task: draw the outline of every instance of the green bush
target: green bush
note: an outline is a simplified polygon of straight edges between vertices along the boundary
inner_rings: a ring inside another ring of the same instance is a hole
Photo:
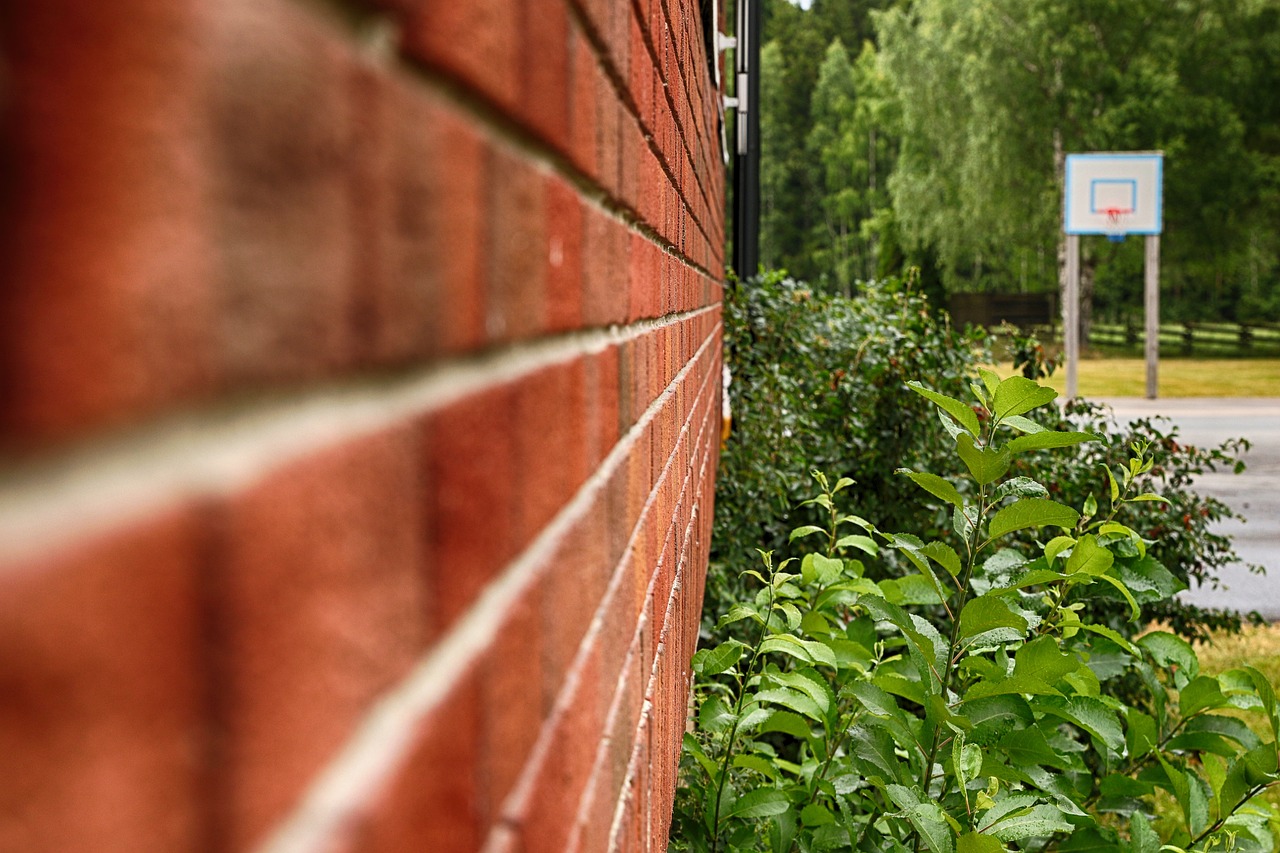
[[[938,420],[925,401],[900,394],[903,382],[913,377],[950,396],[962,397],[989,353],[983,333],[957,330],[907,280],[865,284],[854,299],[818,293],[776,272],[740,284],[728,294],[725,309],[726,358],[732,374],[733,429],[721,459],[716,498],[716,521],[707,586],[706,631],[723,638],[713,619],[741,597],[743,586],[736,569],[755,559],[756,550],[780,550],[790,529],[814,520],[812,506],[794,510],[808,493],[809,471],[816,468],[858,481],[863,515],[879,529],[911,529],[928,538],[938,535],[951,521],[892,471],[899,465],[957,475],[956,462],[931,433]],[[1228,506],[1195,493],[1194,478],[1205,471],[1239,466],[1238,454],[1247,444],[1239,441],[1203,451],[1187,447],[1157,419],[1118,425],[1102,407],[1078,402],[1037,415],[1047,427],[1080,429],[1108,436],[1109,442],[1087,446],[1080,454],[1047,458],[1045,480],[1057,499],[1081,507],[1094,490],[1100,465],[1117,463],[1128,446],[1137,440],[1151,445],[1154,465],[1144,477],[1144,489],[1162,491],[1172,503],[1125,509],[1125,521],[1155,539],[1154,554],[1183,584],[1214,584],[1220,567],[1238,559],[1228,538],[1210,531],[1214,522],[1234,516]],[[1172,599],[1150,611],[1186,638],[1202,637],[1210,628],[1239,628],[1236,614],[1202,610]],[[1020,335],[1013,350],[1025,375],[1035,379],[1052,372],[1036,339]],[[892,556],[867,568],[876,579],[908,571],[909,563]],[[1118,605],[1101,601],[1105,621],[1127,631]]]
[[[817,546],[802,557],[776,562],[771,552],[742,576],[753,585],[718,621],[737,635],[694,655],[697,731],[687,735],[671,847],[713,853],[730,850],[991,853],[1008,850],[1116,851],[1138,853],[1222,850],[1271,851],[1276,816],[1259,794],[1280,782],[1276,759],[1280,716],[1273,687],[1249,666],[1212,676],[1202,674],[1190,643],[1161,630],[1131,639],[1143,606],[1161,600],[1180,585],[1158,561],[1143,531],[1123,522],[1128,509],[1164,503],[1142,485],[1156,470],[1148,445],[1136,441],[1124,463],[1099,468],[1100,492],[1073,506],[1061,501],[1027,464],[1045,451],[1103,443],[1089,431],[1048,429],[1025,415],[1051,402],[1056,394],[1019,375],[1003,381],[983,369],[972,406],[914,381],[908,387],[940,409],[931,440],[954,460],[960,476],[908,467],[897,477],[946,510],[951,528],[938,536],[890,532],[840,507],[854,481],[814,474],[820,492],[805,503],[817,522],[791,530],[788,540]],[[1128,634],[1089,619],[1089,602],[1101,595],[1118,596],[1127,610]],[[910,568],[898,576],[874,581],[868,568],[892,554]],[[1262,710],[1270,739],[1265,741],[1231,713],[1241,708]],[[1152,823],[1158,800],[1167,801],[1177,820]],[[1126,676],[1137,680],[1141,690],[1112,690]],[[1039,535],[1029,543],[1017,536],[1030,529]]]
[[[889,530],[931,514],[916,491],[891,474],[896,465],[946,462],[922,425],[937,422],[924,400],[904,400],[899,392],[905,379],[917,377],[948,393],[961,394],[973,374],[980,338],[951,329],[906,281],[867,284],[855,299],[820,294],[781,274],[768,274],[738,285],[728,296],[725,308],[726,359],[733,376],[730,391],[734,426],[722,456],[717,485],[712,567],[708,580],[706,613],[716,613],[741,590],[734,567],[754,558],[757,549],[772,550],[781,547],[796,519],[791,512],[807,494],[812,467],[857,479],[868,519]]]

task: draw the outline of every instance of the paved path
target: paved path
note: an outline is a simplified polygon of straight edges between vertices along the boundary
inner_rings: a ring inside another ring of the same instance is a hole
[[[1233,537],[1235,550],[1245,562],[1261,564],[1269,570],[1266,576],[1251,575],[1241,565],[1224,568],[1220,576],[1227,589],[1192,589],[1181,595],[1198,604],[1246,611],[1256,609],[1267,619],[1280,620],[1280,397],[1274,398],[1177,398],[1164,399],[1120,398],[1102,400],[1112,406],[1119,420],[1158,415],[1170,418],[1178,427],[1182,442],[1199,446],[1215,445],[1226,439],[1243,436],[1254,445],[1244,457],[1248,470],[1239,476],[1226,472],[1202,475],[1193,486],[1199,493],[1216,496],[1245,518],[1220,523],[1217,529]]]

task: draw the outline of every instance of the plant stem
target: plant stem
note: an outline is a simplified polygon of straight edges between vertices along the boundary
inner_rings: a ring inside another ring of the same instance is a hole
[[[760,650],[769,631],[769,622],[771,618],[775,599],[773,581],[776,571],[769,556],[769,605],[765,613],[759,636],[753,648],[749,663],[738,679],[738,695],[734,709],[734,721],[727,738],[725,754],[721,764],[719,777],[716,787],[712,827],[712,840],[711,853],[718,853],[719,847],[720,812],[724,787],[727,781],[729,765],[733,755],[736,738],[746,694],[746,685],[760,655]]]

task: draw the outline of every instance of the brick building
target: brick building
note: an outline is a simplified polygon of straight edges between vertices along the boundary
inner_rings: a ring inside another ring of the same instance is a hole
[[[0,0],[0,331],[0,851],[76,853],[658,850],[664,849],[709,537],[718,434],[724,185],[716,78],[706,51],[707,12],[692,0]]]

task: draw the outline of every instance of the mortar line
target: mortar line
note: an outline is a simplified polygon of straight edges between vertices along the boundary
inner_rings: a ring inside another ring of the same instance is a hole
[[[0,474],[0,565],[48,554],[50,546],[67,547],[132,520],[145,518],[186,499],[232,494],[269,472],[315,451],[388,428],[405,419],[433,411],[473,393],[508,382],[548,366],[590,355],[717,310],[715,304],[629,325],[575,332],[417,369],[403,375],[371,377],[298,391],[282,397],[258,398],[226,408],[212,408],[170,417],[50,458],[15,464]]]

